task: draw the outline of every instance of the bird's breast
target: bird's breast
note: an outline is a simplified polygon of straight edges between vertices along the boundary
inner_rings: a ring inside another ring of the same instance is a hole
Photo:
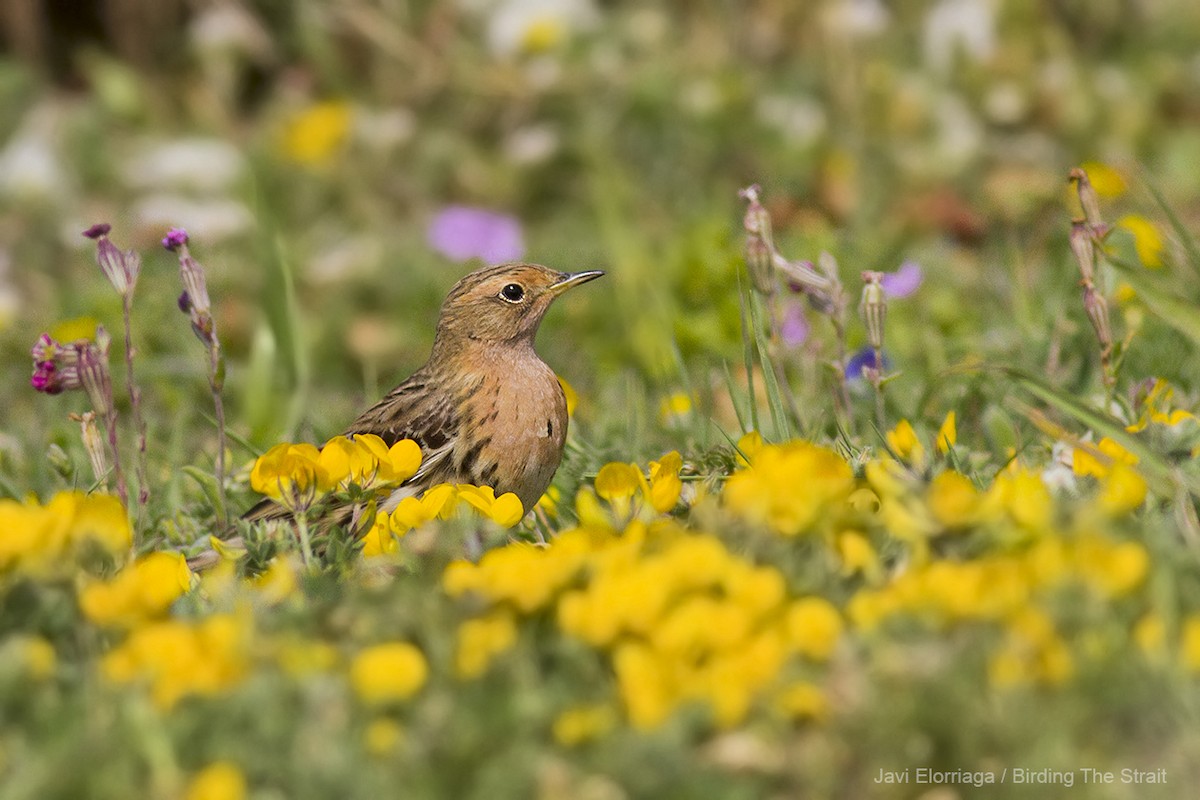
[[[566,435],[567,417],[564,395],[553,371],[536,357],[501,360],[465,400],[463,419],[471,421],[468,435],[461,437],[455,454],[458,470],[466,482],[494,487],[497,495],[515,492],[528,512],[548,487],[561,459]]]

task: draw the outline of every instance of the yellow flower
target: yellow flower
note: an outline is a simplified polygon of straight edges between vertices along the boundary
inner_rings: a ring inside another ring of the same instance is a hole
[[[821,722],[829,717],[829,704],[824,692],[818,687],[812,683],[801,681],[792,684],[779,694],[775,702],[776,707],[787,716],[796,719],[805,719]]]
[[[974,520],[976,510],[979,504],[979,493],[972,482],[964,475],[951,471],[945,471],[936,476],[930,483],[927,499],[930,510],[937,521],[947,528],[961,528],[967,526]]]
[[[1141,215],[1125,215],[1116,222],[1117,226],[1125,229],[1133,235],[1136,254],[1144,266],[1151,268],[1160,268],[1163,264],[1164,240],[1156,225]]]
[[[81,339],[95,340],[98,321],[95,317],[84,316],[61,321],[53,326],[49,332],[52,339],[65,344],[74,342]]]
[[[565,40],[567,32],[563,20],[556,15],[550,14],[542,14],[528,21],[521,37],[520,48],[524,52],[532,54],[545,52],[555,48]]]
[[[377,511],[372,527],[365,535],[363,539],[364,543],[362,553],[363,557],[374,557],[398,551],[399,543],[391,521],[391,517],[386,511]],[[402,530],[407,533],[408,528]]]
[[[80,606],[86,617],[99,624],[106,625],[118,624],[129,625],[163,614],[171,604],[190,589],[192,576],[183,555],[154,551],[121,571],[109,582],[89,584],[82,589],[79,596]]]
[[[936,446],[939,453],[946,454],[957,443],[956,416],[955,411],[951,410],[947,414],[937,434]]]
[[[392,642],[366,648],[355,657],[350,668],[350,681],[355,692],[364,703],[374,705],[407,699],[417,692],[425,683],[428,675],[428,665],[421,651],[412,645],[404,642]]]
[[[924,463],[925,451],[912,426],[907,420],[901,420],[894,429],[886,434],[886,440],[889,447],[896,456],[906,462],[919,467]]]
[[[194,776],[188,786],[186,793],[186,800],[244,800],[247,793],[247,787],[244,775],[236,765],[227,761],[218,761],[206,767]]]
[[[1191,614],[1183,620],[1181,630],[1180,653],[1180,659],[1184,668],[1193,673],[1200,673],[1200,614]]]
[[[596,493],[602,498],[612,503],[630,500],[639,490],[643,479],[640,471],[635,465],[626,463],[612,462],[603,466],[599,471],[594,482]]]
[[[1161,658],[1165,650],[1167,634],[1165,622],[1159,614],[1151,612],[1139,619],[1132,629],[1132,639],[1146,656],[1153,658]]]
[[[665,513],[673,510],[679,500],[682,490],[680,475],[683,460],[676,450],[665,455],[658,461],[651,461],[649,467],[649,498],[651,506],[659,513]]]
[[[665,424],[676,423],[686,419],[693,409],[693,403],[691,397],[683,392],[676,392],[663,399],[659,406],[659,418]]]
[[[877,555],[869,540],[861,533],[854,531],[845,531],[838,536],[836,542],[836,549],[842,564],[841,574],[846,577],[861,573],[871,579],[878,574],[879,564]]]
[[[781,445],[765,445],[754,454],[749,467],[737,471],[727,479],[721,498],[727,507],[751,521],[766,526],[785,536],[793,536],[802,533],[824,518],[829,507],[844,499],[854,487],[853,472],[847,463],[833,451],[801,440]]]
[[[1073,470],[1077,475],[1084,476],[1090,475],[1101,479],[1107,475],[1113,464],[1118,463],[1124,463],[1130,465],[1136,465],[1139,459],[1114,440],[1108,437],[1103,437],[1093,448],[1087,447],[1073,449]]]
[[[371,434],[357,434],[352,438],[356,447],[369,458],[368,463],[373,465],[375,481],[382,484],[400,483],[415,475],[421,464],[422,456],[419,445],[414,441],[407,439],[399,440],[389,448],[381,437]]]
[[[456,650],[456,674],[461,679],[473,679],[479,677],[487,670],[494,658],[511,648],[516,643],[517,631],[515,621],[511,613],[501,609],[482,617],[465,621],[458,627]]]
[[[742,466],[748,466],[755,456],[764,446],[764,441],[760,433],[756,431],[750,431],[739,438],[736,444],[736,448],[738,455],[738,463]]]
[[[614,654],[613,661],[618,683],[619,692],[631,725],[637,730],[646,730],[656,727],[664,722],[675,706],[677,699],[669,676],[662,661],[645,645],[631,642],[620,646]]]
[[[382,758],[387,756],[394,752],[397,746],[404,738],[403,728],[392,720],[385,718],[377,718],[368,725],[363,734],[363,744],[368,753],[374,756]]]
[[[842,634],[843,624],[840,614],[828,601],[818,597],[810,597],[793,602],[789,608],[786,617],[786,626],[789,642],[801,655],[816,661],[825,661],[831,656]]]
[[[575,707],[564,711],[554,721],[552,731],[555,740],[562,746],[571,747],[600,737],[612,730],[616,723],[616,719],[612,709],[605,705],[588,705]]]
[[[457,503],[458,491],[455,486],[448,484],[439,484],[425,491],[420,498],[414,497],[404,497],[389,517],[393,532],[407,531],[422,526],[437,518],[445,518],[452,514]]]
[[[1127,189],[1127,182],[1119,172],[1107,164],[1100,162],[1089,161],[1081,165],[1087,175],[1092,186],[1101,198],[1110,199],[1116,198],[1124,194]]]
[[[482,516],[491,520],[502,527],[511,527],[519,523],[524,516],[524,510],[518,497],[513,493],[506,493],[497,498],[492,488],[485,486],[479,487],[463,484],[456,487],[459,499],[475,510]]]
[[[1053,498],[1038,472],[1023,468],[1012,471],[1006,471],[997,476],[985,495],[981,511],[989,515],[1004,515],[1021,527],[1035,533],[1045,532],[1051,526],[1054,510]]]
[[[247,671],[244,643],[247,638],[242,621],[230,615],[213,615],[197,623],[170,620],[143,625],[133,630],[121,645],[108,653],[101,662],[102,671],[110,681],[122,683],[144,680],[149,682],[153,701],[160,709],[170,709],[182,697],[192,694],[212,695],[239,683]]]
[[[573,417],[579,401],[579,397],[577,392],[567,381],[560,376],[556,376],[564,395],[568,417]]]
[[[266,570],[252,579],[251,583],[268,603],[276,604],[281,602],[294,594],[297,588],[297,582],[296,573],[291,564],[284,557],[276,556],[268,565]]]
[[[18,658],[28,676],[38,681],[43,681],[53,676],[57,667],[57,656],[53,645],[42,636],[18,636],[9,640],[9,646],[16,649]],[[7,655],[8,647],[0,648],[0,655]]]
[[[304,508],[311,504],[317,496],[332,490],[343,476],[332,476],[321,460],[320,452],[311,444],[296,444],[282,443],[273,447],[257,459],[251,473],[251,488],[292,508]],[[336,460],[331,457],[327,457],[326,464]]]
[[[289,159],[305,165],[316,166],[327,163],[348,137],[352,120],[352,111],[348,103],[338,101],[328,101],[313,105],[296,116],[287,124],[283,132],[282,151]]]
[[[1112,467],[1102,485],[1098,500],[1101,509],[1106,513],[1114,516],[1130,512],[1144,504],[1147,494],[1147,484],[1137,471],[1124,463],[1116,462]]]
[[[1144,580],[1150,565],[1149,555],[1143,546],[1135,542],[1124,542],[1114,545],[1099,538],[1090,536],[1082,538],[1077,544],[1077,563],[1082,577],[1098,589],[1113,597],[1123,596],[1138,587]]]

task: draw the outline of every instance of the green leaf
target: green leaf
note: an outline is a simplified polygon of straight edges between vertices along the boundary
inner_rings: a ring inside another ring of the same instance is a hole
[[[197,467],[188,465],[182,468],[182,472],[194,480],[204,493],[212,506],[217,512],[218,519],[224,519],[226,510],[221,502],[220,493],[214,475]]]

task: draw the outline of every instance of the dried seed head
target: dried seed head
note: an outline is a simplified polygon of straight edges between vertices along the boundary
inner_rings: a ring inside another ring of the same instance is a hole
[[[1092,285],[1085,285],[1083,292],[1084,307],[1096,333],[1104,355],[1110,352],[1114,342],[1112,334],[1107,301]]]
[[[113,412],[111,380],[108,368],[108,356],[111,340],[103,326],[97,326],[97,340],[95,344],[82,340],[74,344],[78,359],[78,370],[79,382],[86,393],[97,415],[106,416]]]
[[[104,441],[96,424],[96,412],[88,411],[81,414],[70,414],[69,418],[80,423],[81,427],[81,438],[90,461],[96,481],[102,481],[108,472],[107,452]]]
[[[748,271],[754,288],[763,295],[772,295],[776,291],[774,261],[770,248],[760,236],[752,235],[747,236],[745,248],[745,259]]]
[[[790,261],[775,253],[775,267],[784,274],[793,290],[805,293],[828,293],[832,287],[831,281],[813,269],[811,262],[803,261]]]
[[[1069,239],[1070,246],[1078,264],[1082,279],[1085,284],[1092,284],[1095,279],[1095,249],[1092,230],[1086,220],[1077,219],[1072,221],[1072,227]]]
[[[1101,214],[1098,194],[1092,185],[1086,171],[1079,167],[1074,167],[1069,174],[1069,180],[1075,183],[1077,192],[1085,215],[1086,221],[1097,235],[1103,235],[1099,232],[1105,229]]]

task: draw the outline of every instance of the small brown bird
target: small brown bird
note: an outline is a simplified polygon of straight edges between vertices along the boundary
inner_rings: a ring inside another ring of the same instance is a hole
[[[535,264],[512,263],[483,268],[467,275],[455,285],[442,305],[431,355],[424,365],[348,426],[343,434],[376,434],[390,445],[407,437],[421,447],[422,463],[417,473],[380,502],[380,509],[390,511],[406,496],[416,495],[439,483],[465,483],[492,487],[498,495],[513,491],[528,513],[549,485],[562,457],[568,422],[565,397],[556,375],[536,354],[533,343],[540,323],[553,300],[569,289],[604,275],[597,270],[566,274]],[[246,514],[247,520],[285,516],[281,507],[267,500]]]

